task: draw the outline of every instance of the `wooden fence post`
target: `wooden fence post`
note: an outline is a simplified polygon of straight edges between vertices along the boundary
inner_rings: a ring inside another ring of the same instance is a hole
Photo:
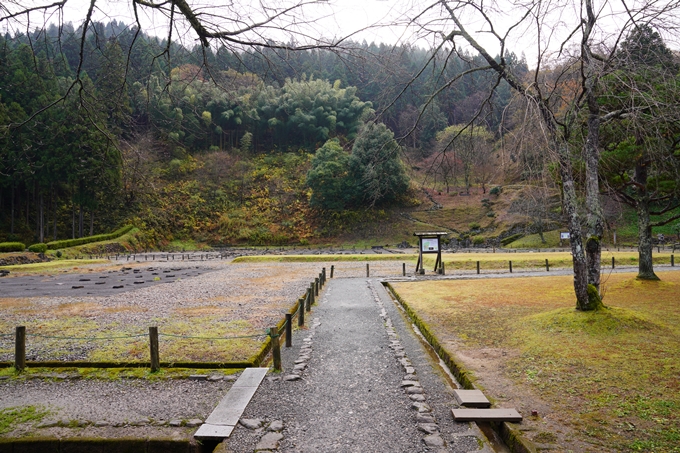
[[[615,257],[612,256],[612,269],[616,268],[615,267]]]
[[[310,284],[310,286],[307,291],[307,293],[306,300],[307,298],[306,307],[306,311],[311,311],[311,306],[314,302],[314,297],[313,284]]]
[[[334,265],[331,265],[330,276],[331,280],[333,278],[334,274]]]
[[[512,262],[510,259],[509,264],[509,272],[512,273],[513,271],[512,266]]]
[[[315,292],[315,296],[318,297],[319,293],[319,278],[315,278],[314,285]]]
[[[367,263],[366,266],[366,277],[368,278],[370,276],[369,263]]]
[[[159,351],[158,329],[157,325],[153,327],[149,327],[150,353],[150,364],[151,372],[157,372],[160,370]]]
[[[675,255],[671,254],[671,266],[674,267],[674,256]]]
[[[292,347],[292,314],[288,313],[286,314],[285,315],[286,322],[285,329],[285,347]]]
[[[402,263],[402,276],[406,276],[406,264],[404,263]]]
[[[305,316],[305,297],[301,297],[298,301],[299,306],[298,311],[298,327],[302,327],[304,326]]]
[[[477,261],[476,264],[476,273],[479,274],[480,274],[480,261]]]
[[[25,326],[17,326],[15,330],[16,335],[15,340],[15,369],[20,372],[24,370],[26,366],[25,342],[26,338],[26,330]]]
[[[546,270],[548,273],[549,269],[549,262],[547,258],[545,260],[545,264]]]
[[[278,328],[275,326],[270,328],[270,337],[272,345],[272,352],[274,369],[277,371],[281,371],[281,358],[280,343],[278,331]]]

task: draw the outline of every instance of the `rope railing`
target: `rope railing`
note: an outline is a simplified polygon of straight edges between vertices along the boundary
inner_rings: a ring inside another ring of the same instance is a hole
[[[174,334],[159,333],[159,336],[163,336],[167,337],[187,339],[191,339],[210,340],[210,341],[217,340],[228,340],[241,339],[254,338],[265,337],[270,334],[267,332],[263,334],[245,335],[241,336],[223,337],[210,337],[194,336]]]
[[[39,334],[27,333],[27,336],[34,337],[50,339],[73,340],[82,340],[93,341],[106,340],[121,339],[132,338],[145,337],[148,335],[144,334],[127,335],[104,337],[78,337],[60,336],[56,336]]]

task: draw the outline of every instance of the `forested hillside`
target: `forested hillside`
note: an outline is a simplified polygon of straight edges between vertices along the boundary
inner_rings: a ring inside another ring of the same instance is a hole
[[[20,239],[31,242],[95,234],[129,221],[143,224],[156,239],[199,236],[214,243],[240,241],[285,243],[318,236],[329,215],[323,212],[365,208],[404,202],[409,196],[409,176],[401,147],[392,137],[406,137],[408,147],[426,154],[437,132],[449,124],[469,121],[476,111],[476,99],[488,91],[488,82],[473,75],[464,78],[441,99],[424,106],[436,82],[413,78],[430,56],[425,50],[351,43],[351,51],[339,53],[323,50],[300,51],[284,56],[268,48],[236,54],[222,49],[205,54],[156,39],[116,21],[91,27],[81,57],[80,30],[67,26],[0,38],[0,121],[3,125],[0,178],[0,217],[3,239]],[[498,109],[488,111],[489,128],[494,129],[510,96],[498,95]],[[459,61],[459,72],[476,64],[473,58]]]
[[[186,48],[145,34],[118,21],[92,24],[81,49],[82,30],[67,25],[0,37],[0,240],[20,240],[29,243],[99,234],[130,222],[141,228],[150,244],[177,239],[194,239],[212,244],[291,244],[331,237],[358,226],[394,222],[396,212],[456,207],[454,196],[477,196],[483,207],[469,223],[477,225],[481,219],[489,238],[511,235],[520,224],[533,232],[560,225],[559,175],[545,149],[543,132],[523,100],[513,98],[508,84],[479,69],[487,65],[482,57],[459,52],[455,55],[413,47],[353,42],[340,48],[291,51],[265,47],[236,52],[232,49],[206,47]],[[620,174],[630,171],[631,141],[616,142],[618,137],[632,138],[619,126],[605,129],[607,177],[612,187],[621,182]],[[567,95],[578,74],[552,68],[541,75],[547,83],[562,84]],[[532,77],[523,58],[508,52],[502,61],[520,77]],[[520,189],[506,190],[502,216],[490,208],[504,184],[521,184]],[[617,202],[606,213],[614,226],[625,216]],[[435,223],[460,232],[461,217],[441,220]],[[674,194],[676,182],[666,169],[663,194]],[[583,146],[583,137],[573,137],[574,149]],[[630,187],[625,183],[619,190],[625,196]],[[611,104],[627,102],[619,96]],[[495,199],[486,194],[495,187]]]

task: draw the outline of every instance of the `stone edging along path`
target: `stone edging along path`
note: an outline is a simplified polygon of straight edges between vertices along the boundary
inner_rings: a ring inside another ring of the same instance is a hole
[[[465,453],[474,451],[491,452],[484,436],[474,424],[454,422],[449,409],[455,405],[451,387],[442,380],[442,374],[401,312],[377,280],[363,279],[334,279],[321,296],[308,330],[297,331],[293,339],[293,348],[282,348],[283,374],[271,375],[265,380],[244,413],[244,417],[231,437],[218,446],[215,452],[248,453],[255,451],[307,452],[432,452]]]
[[[444,447],[445,443],[439,433],[439,427],[430,407],[426,401],[426,396],[417,376],[415,368],[407,356],[404,348],[399,340],[391,319],[386,310],[382,301],[373,285],[369,280],[368,285],[376,303],[381,310],[380,315],[384,322],[386,332],[390,340],[390,347],[394,352],[395,357],[403,368],[405,375],[400,385],[413,403],[412,402],[411,408],[417,411],[416,419],[418,429],[427,435],[422,438],[425,445],[429,447]]]
[[[419,318],[417,314],[398,294],[390,284],[386,281],[386,286],[395,302],[399,307],[411,321],[413,328],[432,349],[436,355],[440,358],[442,365],[446,367],[456,381],[462,384],[461,388],[471,390],[477,390],[477,387],[471,378],[472,374],[464,365],[457,360],[445,349],[440,345],[439,341],[434,334],[430,332],[425,323]],[[496,434],[506,446],[509,446],[511,452],[516,453],[528,453],[536,450],[534,444],[525,437],[517,426],[508,422],[496,422],[491,424]]]

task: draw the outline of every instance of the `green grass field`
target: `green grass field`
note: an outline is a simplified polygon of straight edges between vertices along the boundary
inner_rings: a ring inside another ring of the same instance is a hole
[[[509,351],[498,372],[521,388],[525,388],[552,406],[554,418],[561,414],[563,424],[570,427],[579,441],[591,446],[587,451],[654,452],[680,452],[680,272],[659,272],[660,282],[638,281],[633,273],[613,274],[604,279],[604,302],[609,308],[598,312],[584,313],[576,311],[571,276],[404,283],[393,283],[395,290],[428,326],[441,343],[448,346],[452,355],[462,357],[498,350]],[[474,372],[482,372],[471,362],[467,365]],[[489,395],[494,399],[505,395]]]

